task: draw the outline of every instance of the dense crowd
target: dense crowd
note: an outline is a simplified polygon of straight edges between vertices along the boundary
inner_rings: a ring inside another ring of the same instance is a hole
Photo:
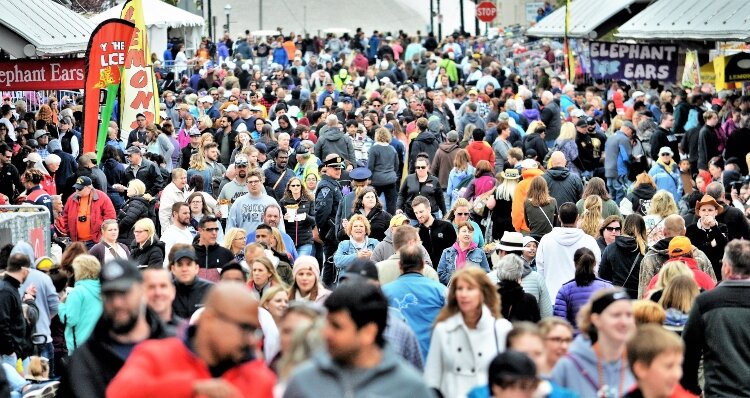
[[[54,245],[41,259],[27,241],[1,248],[0,313],[0,397],[157,397],[367,397],[677,397],[750,395],[750,334],[742,321],[750,316],[750,243],[748,168],[750,161],[750,98],[704,85],[689,89],[655,82],[565,80],[555,43],[540,42],[538,52],[516,35],[491,40],[454,34],[443,39],[358,32],[351,37],[304,38],[296,35],[203,42],[194,59],[187,59],[182,43],[170,47],[156,64],[161,102],[159,123],[150,123],[146,115],[110,125],[103,154],[82,150],[80,98],[52,98],[37,112],[26,112],[26,103],[5,98],[0,109],[0,191],[4,204],[36,204],[48,208]]]

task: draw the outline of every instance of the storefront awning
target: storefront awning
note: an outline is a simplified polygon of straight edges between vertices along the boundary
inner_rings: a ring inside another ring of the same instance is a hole
[[[669,40],[740,40],[744,41],[750,39],[750,1],[742,0],[703,1],[699,0],[658,0],[621,26],[616,36],[623,38]]]
[[[617,14],[631,15],[630,12],[638,12],[630,7],[639,2],[635,0],[576,0],[571,2],[570,16],[569,37],[578,38],[596,38],[607,33],[611,28],[607,22],[617,16],[620,22],[626,19]],[[536,37],[564,37],[565,31],[565,7],[561,7],[527,30],[526,35]],[[646,4],[639,6],[638,10],[643,8]],[[601,27],[608,27],[604,29],[597,30]]]
[[[3,11],[0,15],[0,47],[16,58],[20,58],[36,56],[48,56],[81,53],[86,50],[90,34],[95,28],[89,20],[54,1],[48,0],[0,0],[0,7]]]

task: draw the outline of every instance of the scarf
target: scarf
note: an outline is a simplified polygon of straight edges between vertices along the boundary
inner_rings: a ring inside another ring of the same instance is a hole
[[[665,168],[669,173],[673,173],[676,165],[676,162],[672,158],[668,164],[659,159],[658,161],[657,159],[657,163]]]
[[[478,247],[477,246],[476,243],[472,241],[470,245],[466,251],[463,251],[460,246],[459,242],[455,242],[453,245],[457,252],[457,257],[455,263],[455,269],[458,270],[463,268],[466,262],[467,258],[468,252]]]

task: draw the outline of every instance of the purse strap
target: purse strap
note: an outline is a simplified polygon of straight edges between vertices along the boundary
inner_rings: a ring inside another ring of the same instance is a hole
[[[630,270],[626,278],[623,282],[621,286],[621,287],[625,287],[626,284],[632,274],[633,271],[635,266],[638,261],[641,254],[639,252],[631,265]]]
[[[534,206],[537,207],[539,209],[547,220],[551,227],[552,228],[554,228],[554,226],[550,219],[546,214],[546,212],[539,206]]]

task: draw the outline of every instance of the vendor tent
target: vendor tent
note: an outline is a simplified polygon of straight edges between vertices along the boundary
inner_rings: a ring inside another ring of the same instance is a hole
[[[575,0],[570,3],[569,37],[594,39],[607,33],[621,22],[646,7],[642,0]],[[561,7],[527,30],[527,35],[534,37],[563,37],[565,33],[565,20],[566,12],[565,7]]]
[[[624,38],[666,40],[698,40],[721,41],[736,40],[745,41],[750,39],[750,3],[746,0],[701,1],[696,0],[659,0],[621,26],[616,36]]]
[[[203,32],[204,22],[202,17],[173,6],[160,0],[142,0],[144,12],[144,21],[148,30],[149,44],[151,52],[156,53],[161,60],[167,47],[169,28],[169,37],[184,37],[186,51],[195,51],[200,43]],[[122,8],[121,4],[92,17],[96,24],[111,18],[119,18]]]
[[[37,56],[56,56],[84,52],[94,27],[90,21],[65,7],[51,0],[26,0],[22,1],[0,0],[0,7],[3,11],[0,15],[0,47],[16,58],[21,58]]]

